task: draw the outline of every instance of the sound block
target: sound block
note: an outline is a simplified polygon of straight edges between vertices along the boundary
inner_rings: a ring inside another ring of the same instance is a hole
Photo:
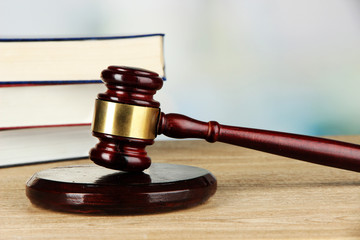
[[[96,165],[78,165],[54,168],[38,172],[26,183],[26,194],[32,203],[41,207],[59,211],[95,214],[139,214],[163,212],[168,211],[191,207],[203,203],[215,193],[217,185],[215,177],[207,170],[191,166],[159,163],[154,163],[150,168],[140,173],[130,173],[109,169]]]

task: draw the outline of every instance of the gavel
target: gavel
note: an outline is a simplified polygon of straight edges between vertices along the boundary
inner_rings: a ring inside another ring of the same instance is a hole
[[[304,161],[353,171],[360,172],[360,145],[316,137],[280,132],[222,125],[215,121],[203,122],[178,114],[165,114],[160,111],[160,103],[154,100],[153,95],[163,86],[163,81],[157,73],[143,69],[120,66],[109,66],[106,70],[102,71],[101,76],[107,87],[107,92],[99,94],[96,100],[94,119],[92,127],[93,135],[101,141],[90,152],[90,159],[97,164],[107,168],[131,172],[140,172],[148,168],[151,164],[151,160],[147,155],[145,147],[154,143],[156,136],[162,134],[172,138],[200,138],[212,143],[217,141]]]
[[[117,66],[110,66],[100,74],[106,85],[108,91],[98,94],[95,105],[95,112],[92,127],[93,135],[101,141],[90,151],[90,159],[97,164],[66,166],[43,170],[34,174],[26,184],[26,193],[31,202],[41,207],[61,211],[91,214],[132,214],[155,213],[193,207],[205,202],[217,191],[217,181],[214,175],[205,169],[191,166],[163,163],[152,163],[145,150],[146,146],[153,144],[157,135],[161,134],[175,138],[201,138],[211,142],[217,141],[236,145],[309,162],[360,172],[360,145],[301,135],[254,129],[221,125],[215,121],[203,122],[178,114],[165,114],[160,111],[160,103],[153,99],[154,94],[162,87],[163,81],[157,73],[142,69]]]

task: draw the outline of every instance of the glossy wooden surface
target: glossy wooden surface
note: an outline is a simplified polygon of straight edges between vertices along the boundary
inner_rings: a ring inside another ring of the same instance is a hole
[[[153,107],[159,107],[160,103],[154,100],[153,97],[157,90],[161,89],[163,85],[163,81],[157,73],[153,72],[143,69],[131,67],[119,66],[109,66],[108,68],[102,71],[101,75],[102,81],[106,84],[107,90],[105,93],[100,93],[98,96],[99,99],[109,101],[136,105],[140,106]]]
[[[215,121],[203,122],[178,114],[166,114],[162,113],[159,120],[158,129],[158,134],[164,134],[169,137],[178,138],[202,138],[210,142],[218,141],[274,154],[323,165],[360,172],[360,145],[351,144],[335,141],[307,136],[263,130],[221,125]],[[162,79],[155,73],[141,69],[113,66],[102,72],[102,78],[109,90],[103,94],[99,94],[99,99],[129,104],[153,107],[159,107],[159,103],[153,100],[153,96],[162,86]],[[95,163],[109,168],[135,172],[141,171],[149,167],[151,163],[151,159],[146,155],[145,146],[153,144],[153,140],[136,139],[114,136],[108,134],[94,133],[94,136],[99,137],[100,143],[90,151],[90,157]]]
[[[343,169],[360,172],[360,145],[327,139],[287,133],[272,131],[238,127],[222,125],[214,121],[208,122],[203,122],[178,114],[162,114],[159,125],[159,134],[163,134],[170,137],[177,138],[201,138],[205,139],[209,142],[213,142],[218,141],[257,150],[278,155],[314,163]]]
[[[163,86],[163,81],[157,73],[137,68],[132,68],[121,66],[110,66],[101,73],[101,77],[107,88],[107,92],[98,94],[98,99],[114,102],[156,108],[160,106],[160,103],[154,100],[153,95]],[[153,140],[129,138],[121,137],[102,133],[94,132],[93,135],[98,138],[100,142],[90,151],[90,159],[97,164],[108,168],[122,170],[132,172],[138,172],[142,171],[150,166],[151,160],[146,154],[145,147],[153,144]]]
[[[35,172],[56,167],[92,163],[88,160],[72,161],[0,169],[0,239],[116,239],[154,239],[158,240],[179,239],[339,239],[360,239],[360,177],[359,173],[311,164],[226,144],[218,143],[210,144],[204,141],[178,141],[158,142],[147,148],[155,163],[169,163],[191,165],[210,170],[218,180],[218,186],[216,194],[203,204],[195,207],[177,211],[158,214],[127,216],[84,215],[50,211],[37,207],[30,203],[25,194],[25,183]],[[360,143],[360,137],[348,137],[338,137],[338,140]]]
[[[214,194],[216,190],[216,180],[212,174],[204,169],[189,166],[161,163],[156,163],[144,172],[138,173],[131,173],[108,169],[94,164],[88,165],[73,165],[43,170],[33,175],[26,185],[26,196],[36,205],[53,210],[69,212],[99,214],[135,214],[156,213],[181,209],[195,206],[204,202]]]

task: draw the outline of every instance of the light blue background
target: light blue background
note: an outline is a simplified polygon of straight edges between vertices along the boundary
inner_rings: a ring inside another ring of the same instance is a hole
[[[203,120],[216,120],[224,124],[276,130],[315,135],[360,134],[360,2],[355,0],[209,0],[198,1],[194,0],[177,1],[167,0],[129,0],[123,1],[65,0],[57,1],[33,0],[29,1],[5,0],[0,2],[0,37],[35,37],[102,36],[153,33],[165,33],[165,52],[167,81],[157,98],[162,104],[164,112],[179,112]]]

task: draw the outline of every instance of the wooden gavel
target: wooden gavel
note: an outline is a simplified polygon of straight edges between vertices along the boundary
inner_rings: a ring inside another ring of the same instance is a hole
[[[153,95],[162,87],[163,81],[156,73],[142,69],[116,66],[110,66],[100,74],[108,89],[105,93],[99,94],[96,103],[92,134],[101,141],[90,152],[90,158],[97,164],[108,168],[132,172],[142,171],[150,166],[151,162],[145,150],[145,146],[153,144],[155,137],[160,134],[175,138],[200,138],[205,139],[209,142],[222,142],[296,159],[323,165],[360,172],[360,145],[309,136],[239,127],[221,125],[215,121],[203,122],[178,114],[165,114],[160,111],[160,104],[153,99]]]

